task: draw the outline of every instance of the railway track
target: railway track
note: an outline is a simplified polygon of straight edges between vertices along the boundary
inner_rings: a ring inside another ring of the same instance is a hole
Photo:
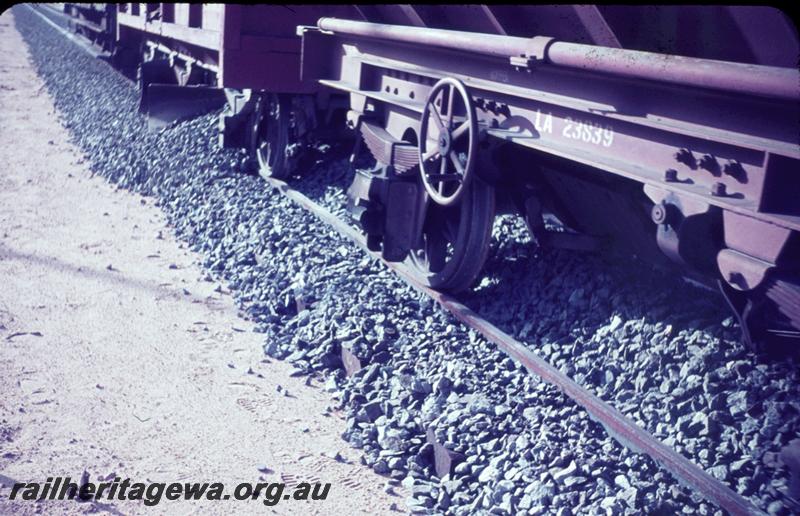
[[[431,289],[420,283],[408,269],[401,264],[385,261],[376,253],[369,250],[364,236],[329,211],[283,181],[272,179],[266,179],[269,185],[334,229],[338,233],[354,242],[366,252],[394,271],[414,289],[428,296],[464,324],[477,332],[523,366],[530,372],[557,387],[584,409],[622,445],[637,453],[646,454],[694,491],[733,514],[740,515],[766,514],[741,496],[650,434],[640,428],[636,423],[555,368],[532,351],[525,345],[499,329],[453,297]],[[442,448],[436,448],[439,454],[447,454]]]
[[[593,419],[603,425],[607,432],[624,446],[635,452],[648,455],[683,483],[699,494],[733,514],[763,514],[759,508],[649,433],[640,428],[636,423],[555,368],[523,344],[498,328],[452,297],[432,290],[419,283],[403,265],[382,261],[386,266],[394,271],[413,288],[423,293],[439,304],[465,325],[475,330],[532,373],[557,387],[587,411]],[[274,179],[267,181],[274,189],[333,228],[336,232],[350,240],[379,260],[378,254],[369,252],[364,238],[360,233],[329,211],[286,183]],[[448,453],[440,445],[434,448],[439,455]],[[71,36],[63,30],[59,29],[64,35]]]

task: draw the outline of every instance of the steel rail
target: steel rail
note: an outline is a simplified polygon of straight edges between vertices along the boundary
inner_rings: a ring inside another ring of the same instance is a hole
[[[301,207],[310,212],[342,236],[350,239],[370,255],[398,274],[405,282],[418,291],[428,296],[463,323],[476,331],[522,365],[530,372],[558,388],[589,413],[590,417],[602,425],[610,436],[632,451],[648,455],[685,485],[705,498],[712,501],[733,515],[761,515],[766,514],[750,502],[677,452],[641,428],[632,420],[561,372],[522,343],[498,328],[450,295],[436,291],[419,282],[404,264],[384,261],[379,254],[369,250],[363,234],[332,213],[286,183],[275,179],[266,179],[268,184]]]
[[[427,46],[431,46],[510,59],[523,57],[545,62],[553,65],[632,78],[642,79],[792,100],[800,101],[800,71],[794,69],[679,56],[558,41],[544,37],[527,38],[449,30],[372,23],[325,17],[319,19],[317,25],[320,30],[335,34],[340,34]]]

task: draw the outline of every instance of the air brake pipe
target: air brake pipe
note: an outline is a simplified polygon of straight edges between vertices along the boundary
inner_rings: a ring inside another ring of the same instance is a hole
[[[667,82],[683,85],[709,88],[756,95],[796,100],[800,100],[800,70],[695,58],[556,41],[544,37],[527,38],[438,29],[370,23],[332,18],[320,18],[317,28],[328,32],[438,47],[505,58],[522,58],[540,59],[549,64],[626,77]]]

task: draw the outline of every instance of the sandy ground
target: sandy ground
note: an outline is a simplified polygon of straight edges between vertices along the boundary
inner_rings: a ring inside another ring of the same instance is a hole
[[[149,200],[114,188],[91,174],[59,123],[45,87],[30,65],[27,50],[8,10],[0,16],[0,513],[82,513],[100,510],[125,513],[390,513],[393,502],[403,507],[402,498],[383,493],[384,479],[357,463],[358,454],[339,438],[345,422],[331,411],[330,395],[292,376],[290,365],[264,359],[261,335],[251,332],[252,325],[238,317],[231,297],[216,283],[205,281],[196,256],[173,239],[162,214]],[[237,482],[320,481],[333,483],[325,502],[284,501],[271,508],[257,501],[164,501],[152,508],[130,500],[98,503],[8,501],[11,481],[41,482],[55,474],[80,478],[85,470],[93,481],[119,476],[137,481],[224,482],[231,491]],[[332,458],[338,451],[344,460]]]

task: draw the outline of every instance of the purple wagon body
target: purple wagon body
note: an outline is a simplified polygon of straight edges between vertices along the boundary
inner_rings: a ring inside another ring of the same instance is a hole
[[[765,7],[683,6],[621,6],[427,5],[354,5],[182,4],[117,4],[117,38],[120,44],[141,43],[142,38],[165,42],[168,46],[184,48],[210,66],[220,68],[220,86],[235,88],[275,89],[285,85],[287,90],[313,88],[298,83],[298,60],[289,57],[300,53],[299,41],[293,29],[299,25],[311,25],[324,16],[368,22],[522,37],[547,36],[563,41],[719,60],[787,67],[796,66],[798,47],[796,31],[786,16],[777,9]],[[72,13],[101,12],[106,4],[64,4]]]
[[[203,4],[165,4],[120,4],[118,15],[118,41],[120,45],[134,48],[147,41],[161,44],[163,48],[173,50],[179,55],[194,59],[216,72],[213,85],[228,88],[245,88],[296,93],[317,91],[320,85],[301,82],[299,73],[300,55],[300,41],[295,34],[295,26],[314,23],[321,13],[339,17],[349,17],[356,11],[349,6],[305,5],[293,6],[271,5]]]

